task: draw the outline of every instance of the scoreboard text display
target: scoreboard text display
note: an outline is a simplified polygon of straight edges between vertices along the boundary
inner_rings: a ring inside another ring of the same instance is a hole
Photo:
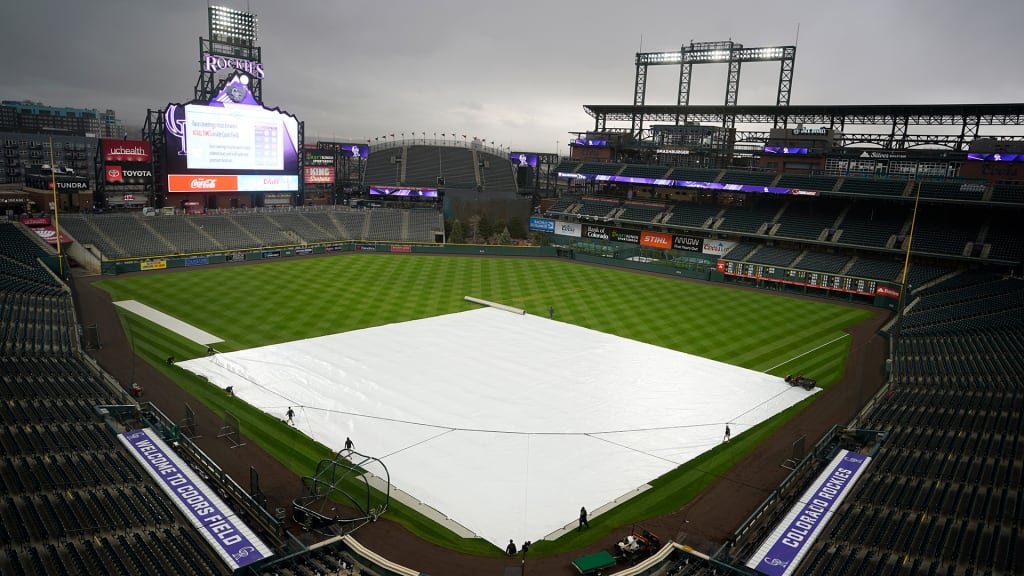
[[[786,268],[768,265],[724,260],[720,260],[718,269],[727,276],[734,276],[809,287],[825,289],[842,292],[873,296],[879,291],[878,281],[864,278],[804,270]]]

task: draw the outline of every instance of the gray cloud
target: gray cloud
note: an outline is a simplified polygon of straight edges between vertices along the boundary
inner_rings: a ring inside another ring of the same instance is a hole
[[[791,44],[800,33],[792,97],[793,104],[1021,102],[1024,84],[1013,61],[1024,51],[1024,37],[1016,28],[1024,18],[1024,3],[1011,0],[957,2],[950,0],[866,0],[855,3],[807,1],[704,3],[655,0],[635,2],[521,0],[507,3],[462,0],[369,2],[252,0],[247,6],[259,15],[267,79],[263,85],[266,104],[286,109],[305,121],[308,136],[366,138],[401,132],[457,132],[532,150],[548,151],[567,141],[569,132],[593,127],[582,105],[632,103],[635,51],[671,51],[690,41],[734,40],[748,46]],[[57,106],[112,108],[129,124],[141,125],[148,109],[190,99],[197,75],[198,37],[206,34],[206,3],[116,0],[38,0],[5,5],[0,46],[5,59],[0,98],[33,99]],[[775,64],[745,66],[741,80],[740,104],[774,104],[778,70]],[[724,99],[725,71],[723,66],[695,67],[691,104],[718,104]],[[654,104],[675,103],[677,68],[651,68],[647,102]],[[244,2],[225,0],[229,7],[246,9]]]

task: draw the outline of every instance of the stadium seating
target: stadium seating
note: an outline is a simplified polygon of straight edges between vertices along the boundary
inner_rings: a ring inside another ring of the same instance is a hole
[[[603,220],[611,217],[614,210],[619,209],[620,205],[619,200],[597,198],[593,197],[587,198],[586,197],[580,200],[580,207],[576,213],[581,219],[586,218],[597,220]]]
[[[990,218],[987,231],[983,242],[991,247],[987,255],[988,258],[1019,262],[1024,261],[1024,236],[1020,232],[1021,222],[1018,214],[1006,211],[998,211]]]
[[[627,177],[653,178],[658,179],[665,179],[670,169],[666,166],[634,165],[626,165],[619,175]]]
[[[869,258],[856,257],[845,273],[850,276],[880,280],[894,281],[898,279],[902,271],[903,265],[902,261],[893,260],[889,261],[877,260]]]
[[[786,188],[793,188],[803,190],[807,190],[828,192],[832,191],[838,182],[838,178],[830,176],[815,176],[791,174],[783,174],[777,182],[775,186]]]
[[[725,211],[719,229],[726,231],[749,234],[757,234],[762,226],[773,222],[781,205],[781,201],[770,199],[766,196],[754,207],[731,207]]]
[[[904,206],[897,206],[881,205],[858,201],[851,206],[839,224],[840,233],[837,243],[884,248],[895,235],[901,234],[905,226],[909,226],[910,209]]]
[[[516,177],[512,165],[507,157],[503,157],[483,152],[478,152],[478,157],[484,165],[480,168],[481,176],[481,185],[486,191],[497,192],[517,192]]]
[[[705,228],[713,224],[713,219],[721,212],[722,208],[717,205],[709,204],[683,203],[678,203],[670,207],[670,215],[667,219],[663,219],[664,223],[671,226],[677,226],[691,228]]]
[[[440,152],[442,175],[445,180],[445,187],[459,189],[475,189],[479,184],[476,174],[476,168],[473,151],[465,148],[443,147],[432,147],[431,150]],[[423,181],[428,182],[424,185],[436,185],[436,174],[433,180],[423,175]]]
[[[690,181],[707,182],[717,182],[722,173],[722,170],[712,169],[693,168],[683,167],[677,167],[672,169],[668,176],[669,179]]]
[[[837,191],[846,194],[871,195],[894,196],[902,196],[906,195],[908,187],[908,182],[903,180],[889,179],[874,179],[851,177],[845,177]]]
[[[721,175],[718,181],[722,183],[733,184],[742,184],[760,186],[771,186],[777,177],[777,174],[773,172],[755,171],[726,170]]]
[[[760,248],[747,256],[746,261],[749,262],[774,266],[789,267],[792,263],[800,254],[799,250],[766,246],[761,246]]]
[[[401,159],[403,155],[403,149],[397,147],[380,151],[376,151],[372,153],[367,157],[365,169],[363,176],[363,181],[366,187],[381,185],[394,185],[398,183],[396,176],[396,167],[391,158],[396,158]]]
[[[933,181],[924,181],[920,183],[920,196],[923,198],[932,198],[958,200],[967,200],[980,201],[985,191],[985,185],[961,182]]]
[[[578,204],[579,198],[574,196],[563,196],[556,201],[551,207],[547,209],[546,213],[550,215],[555,215],[568,214],[570,209]]]
[[[993,186],[990,202],[996,202],[1016,204],[1024,204],[1024,185],[997,184]]]
[[[622,211],[616,218],[617,220],[649,223],[653,221],[667,209],[664,206],[641,204],[626,201]]]
[[[580,173],[590,175],[617,175],[624,167],[624,165],[615,163],[595,162],[586,162],[579,167],[577,171]]]
[[[579,173],[579,169],[581,165],[581,162],[573,160],[561,160],[554,170],[554,174],[561,173]]]
[[[794,264],[797,268],[814,271],[837,274],[843,271],[843,270],[850,261],[850,257],[844,255],[818,252],[807,252]]]
[[[778,218],[778,226],[772,234],[777,237],[796,238],[808,240],[818,240],[822,235],[824,231],[832,228],[844,206],[839,203],[835,203],[823,198],[808,198],[799,200],[794,198],[787,203],[784,211]]]
[[[933,253],[953,255],[970,255],[968,244],[978,240],[982,224],[979,216],[947,211],[941,207],[923,206],[918,210],[911,250],[915,253]]]

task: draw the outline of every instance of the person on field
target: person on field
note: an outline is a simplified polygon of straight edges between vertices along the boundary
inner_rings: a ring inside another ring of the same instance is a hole
[[[724,436],[723,441],[725,442],[729,442],[731,438],[731,431],[729,425],[727,424],[725,428]]]
[[[508,556],[515,556],[517,552],[516,545],[511,538],[505,550]]]
[[[294,412],[292,408],[293,407],[289,407],[286,413],[287,421],[290,424],[294,425]]]
[[[585,507],[581,507],[580,511],[579,520],[579,524],[577,529],[579,530],[585,527],[589,529],[588,513]]]

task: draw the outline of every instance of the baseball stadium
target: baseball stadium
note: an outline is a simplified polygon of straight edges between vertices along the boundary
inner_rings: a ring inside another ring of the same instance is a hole
[[[633,102],[581,106],[594,123],[573,133],[568,155],[512,149],[460,133],[402,133],[354,141],[307,141],[304,121],[263,100],[264,65],[250,12],[210,6],[193,98],[148,109],[140,140],[100,139],[87,176],[61,168],[52,148],[3,194],[25,200],[0,223],[0,482],[0,574],[179,574],[424,576],[493,575],[1007,575],[1024,573],[1024,233],[1024,104],[790,105],[797,46],[745,46],[736,41],[690,42],[671,52],[636,52]],[[779,70],[775,104],[738,104],[742,66],[774,66]],[[724,105],[690,104],[693,67],[700,64],[727,68]],[[648,74],[665,65],[679,76],[676,105],[647,105]],[[24,142],[9,137],[4,144],[14,158]]]

